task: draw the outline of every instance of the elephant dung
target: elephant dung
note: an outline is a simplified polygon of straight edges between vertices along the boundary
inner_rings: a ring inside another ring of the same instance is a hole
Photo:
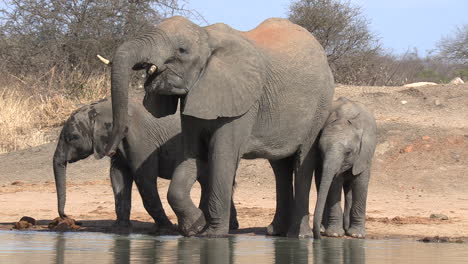
[[[25,221],[21,221],[14,223],[14,224],[13,228],[16,229],[20,230],[25,229],[26,229],[32,226],[33,225]]]
[[[76,221],[74,219],[70,218],[63,218],[57,217],[48,225],[49,229],[57,231],[61,231],[76,230],[80,228],[80,227]]]
[[[26,216],[23,216],[18,222],[14,223],[14,224],[13,228],[16,229],[20,230],[29,228],[35,225],[36,224],[36,220],[34,218]]]
[[[33,218],[28,216],[24,216],[19,220],[21,221],[25,221],[31,224],[32,225],[36,225],[36,220]]]

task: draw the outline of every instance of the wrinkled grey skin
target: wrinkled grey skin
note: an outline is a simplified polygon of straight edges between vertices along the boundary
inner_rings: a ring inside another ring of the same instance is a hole
[[[341,236],[345,234],[354,237],[361,238],[365,237],[366,202],[371,165],[377,141],[376,123],[372,114],[361,104],[342,97],[334,102],[333,107],[321,133],[318,146],[323,160],[322,165],[316,172],[316,180],[319,187],[314,216],[314,238],[320,239],[320,224],[324,224],[326,236]],[[345,194],[345,209],[343,214],[341,206],[341,198],[342,188]]]
[[[277,183],[277,209],[274,220],[268,228],[269,235],[311,236],[312,232],[309,224],[309,194],[313,170],[316,165],[318,154],[311,152],[312,146],[327,117],[334,90],[334,81],[323,49],[311,34],[304,29],[284,19],[275,18],[267,20],[250,32],[240,32],[224,24],[217,24],[201,27],[182,17],[173,17],[163,21],[148,33],[122,44],[115,52],[112,63],[111,86],[114,124],[111,141],[105,150],[108,155],[114,154],[127,126],[127,110],[128,90],[131,70],[147,70],[144,105],[154,116],[159,117],[174,114],[180,100],[184,156],[183,161],[176,169],[169,188],[168,200],[178,218],[179,230],[185,236],[195,235],[216,237],[228,234],[229,202],[237,168],[240,159],[267,158],[274,169]],[[208,162],[209,170],[208,206],[210,221],[206,221],[204,214],[193,204],[189,194],[197,175],[190,171],[203,161]],[[158,67],[154,75],[149,70],[153,64]],[[292,175],[294,170],[295,176],[293,197]]]
[[[153,218],[158,226],[167,228],[173,226],[163,210],[157,187],[157,177],[171,179],[174,170],[177,166],[182,149],[180,119],[178,115],[157,119],[147,112],[140,103],[132,100],[129,113],[130,119],[129,127],[125,137],[119,146],[117,152],[111,159],[110,177],[114,194],[117,219],[114,225],[124,227],[130,226],[131,195],[132,185],[135,181],[142,198],[145,209]],[[74,112],[66,122],[61,132],[53,159],[53,163],[58,201],[58,212],[60,217],[67,217],[64,211],[66,196],[66,171],[67,163],[72,163],[84,159],[93,154],[98,160],[104,156],[104,147],[110,136],[112,125],[112,112],[110,100],[105,99],[98,102],[82,107]],[[202,164],[198,179],[203,189],[206,189],[207,181],[207,170],[206,165]],[[235,206],[231,201],[232,208],[231,229],[238,229]],[[206,195],[199,204],[206,213]]]

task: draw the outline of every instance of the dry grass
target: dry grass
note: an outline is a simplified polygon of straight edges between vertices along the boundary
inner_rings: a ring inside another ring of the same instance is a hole
[[[52,74],[50,79],[42,83],[21,80],[10,81],[5,84],[0,85],[0,153],[13,151],[43,144],[53,140],[47,137],[46,133],[50,130],[61,125],[76,108],[83,104],[98,100],[108,96],[109,79],[108,75],[104,74],[86,78],[78,73],[65,76],[57,77]]]

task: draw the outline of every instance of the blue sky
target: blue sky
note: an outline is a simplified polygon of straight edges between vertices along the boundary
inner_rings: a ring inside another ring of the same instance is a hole
[[[454,32],[455,28],[463,24],[468,24],[468,0],[351,0],[351,3],[361,6],[364,14],[371,22],[370,29],[378,35],[385,48],[397,54],[403,53],[409,49],[417,48],[420,55],[425,55],[429,50],[434,49],[437,42],[442,36],[446,36]],[[268,17],[286,17],[290,0],[236,0],[232,1],[216,0],[189,0],[189,7],[198,11],[209,23],[224,22],[239,30],[249,30]]]

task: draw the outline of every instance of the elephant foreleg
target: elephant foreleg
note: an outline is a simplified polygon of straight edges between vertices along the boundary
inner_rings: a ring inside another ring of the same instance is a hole
[[[132,174],[126,165],[122,162],[121,158],[117,157],[111,159],[110,175],[111,183],[114,195],[115,204],[115,208],[117,219],[114,225],[116,226],[127,227],[131,225],[130,219],[131,203],[131,195],[133,180]]]
[[[201,191],[201,196],[200,200],[199,207],[203,212],[205,216],[205,219],[210,219],[208,208],[208,203],[209,191],[210,189],[208,184],[209,170],[207,165],[203,161],[203,164],[198,164],[198,182],[200,183]],[[233,197],[231,197],[231,208],[229,226],[229,230],[236,230],[240,227],[237,219],[237,211],[234,204]],[[234,189],[235,184],[233,184]]]
[[[223,236],[228,234],[232,193],[235,176],[238,165],[243,152],[242,147],[249,138],[250,130],[247,129],[250,119],[242,117],[234,120],[230,119],[222,124],[217,124],[215,129],[209,141],[208,148],[208,163],[210,167],[208,207],[210,218],[210,222],[208,227],[202,235],[212,237]]]
[[[168,190],[167,197],[170,204],[178,219],[178,227],[181,234],[185,236],[192,236],[197,234],[202,231],[206,224],[206,220],[202,210],[196,207],[190,196],[190,192],[193,185],[197,179],[197,160],[193,158],[188,158],[180,163],[175,170]]]
[[[359,175],[354,178],[351,184],[352,194],[352,203],[350,211],[350,226],[346,233],[348,235],[352,237],[360,238],[364,238],[366,234],[365,230],[366,212],[367,195],[368,189],[368,184],[371,170],[367,169]]]
[[[270,163],[275,175],[276,187],[276,210],[273,221],[267,228],[267,235],[278,236],[286,236],[288,231],[291,220],[292,213],[292,209],[294,205],[292,180],[293,168],[294,163],[293,158],[289,157],[288,158],[280,160],[275,161],[271,160]]]

